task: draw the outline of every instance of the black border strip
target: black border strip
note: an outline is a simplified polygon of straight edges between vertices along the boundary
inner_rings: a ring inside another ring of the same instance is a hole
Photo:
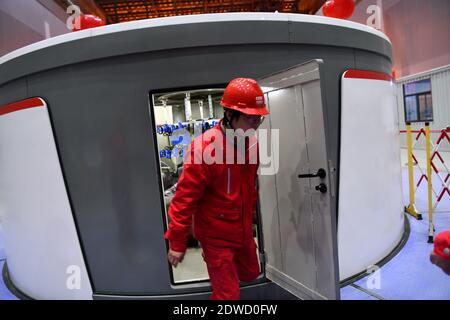
[[[405,218],[404,226],[404,230],[402,238],[396,247],[384,258],[375,264],[377,266],[381,268],[383,266],[395,257],[403,248],[406,244],[409,238],[410,234],[410,224],[407,216],[404,213],[404,220]],[[342,288],[352,284],[357,281],[362,279],[369,275],[365,270],[359,273],[340,282],[340,286],[342,290]]]
[[[375,298],[379,300],[387,300],[381,296],[366,289],[360,286],[355,284],[351,284],[350,286],[369,295],[370,296]]]
[[[16,287],[10,277],[7,265],[7,264],[6,260],[3,267],[2,274],[3,280],[8,290],[19,299],[22,300],[35,300],[32,298]]]

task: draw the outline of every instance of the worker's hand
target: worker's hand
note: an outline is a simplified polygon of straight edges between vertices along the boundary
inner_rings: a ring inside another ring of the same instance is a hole
[[[445,259],[438,255],[437,255],[433,252],[431,252],[430,257],[430,261],[437,266],[442,269],[442,271],[448,275],[450,275],[450,259]]]
[[[185,253],[186,252],[177,252],[170,249],[169,248],[168,257],[168,261],[175,267],[177,267],[178,263],[181,263],[183,260]]]

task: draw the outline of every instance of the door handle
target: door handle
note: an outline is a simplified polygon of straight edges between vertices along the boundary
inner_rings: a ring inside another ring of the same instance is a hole
[[[318,170],[316,174],[306,174],[298,175],[298,178],[313,178],[318,177],[322,179],[324,179],[326,176],[326,171],[322,168]]]
[[[315,187],[316,190],[321,192],[322,193],[326,193],[327,191],[327,186],[324,184],[322,183]]]

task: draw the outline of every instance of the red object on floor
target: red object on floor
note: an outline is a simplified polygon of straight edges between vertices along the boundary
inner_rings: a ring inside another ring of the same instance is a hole
[[[439,256],[446,259],[450,259],[450,231],[446,231],[439,234],[435,237],[434,244],[434,253]]]

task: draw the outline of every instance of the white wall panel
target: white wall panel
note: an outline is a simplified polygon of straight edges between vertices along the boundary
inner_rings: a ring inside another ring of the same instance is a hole
[[[343,77],[342,83],[341,138],[339,196],[338,239],[338,244],[340,279],[343,280],[364,271],[387,256],[398,244],[403,234],[404,220],[402,195],[400,154],[399,145],[399,134],[397,128],[397,118],[393,84],[389,81]]]
[[[35,299],[92,299],[92,290],[83,257],[58,157],[46,103],[39,99],[41,105],[0,115],[0,223],[4,232],[5,249],[8,268],[13,283],[24,293]]]

